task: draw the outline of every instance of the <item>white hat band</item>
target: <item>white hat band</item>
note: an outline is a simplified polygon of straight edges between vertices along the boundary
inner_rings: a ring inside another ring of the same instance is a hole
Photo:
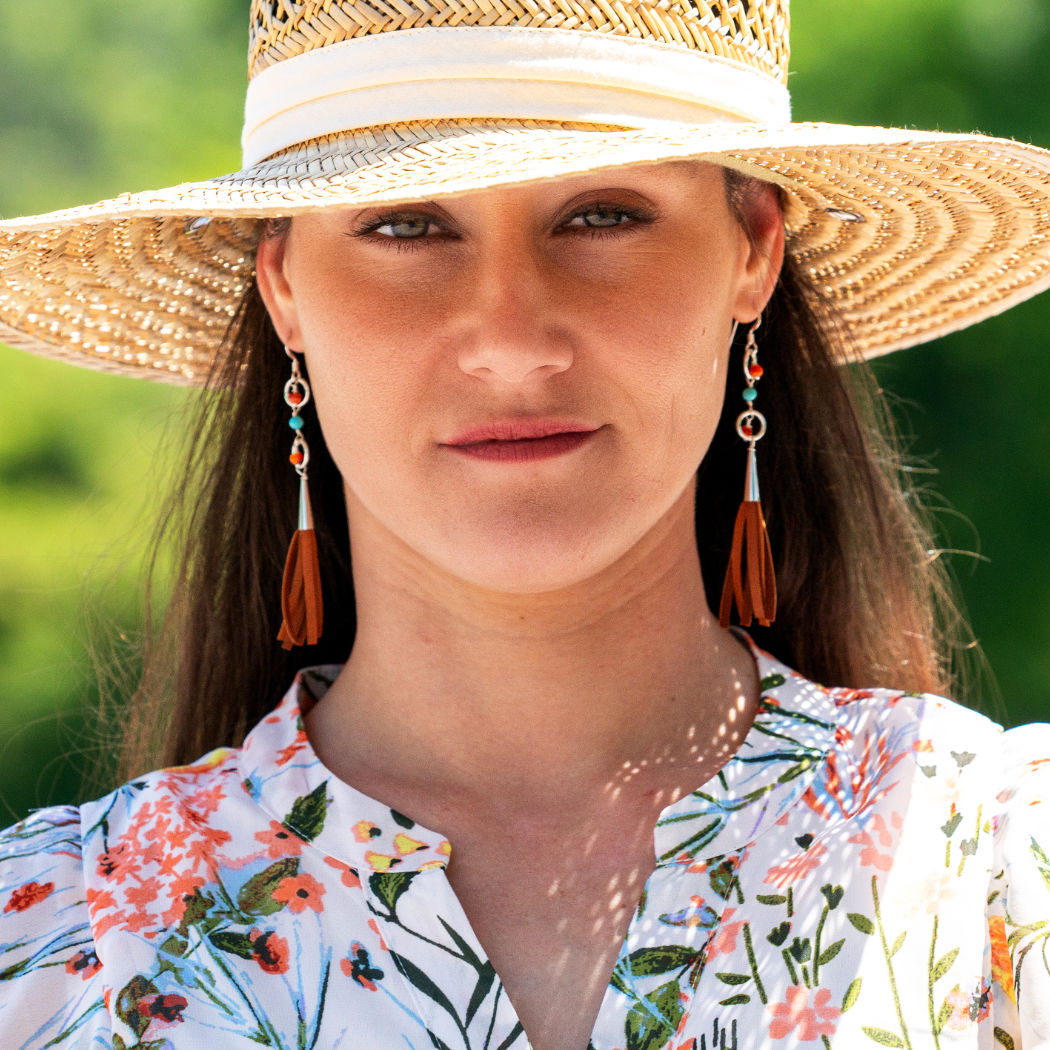
[[[540,28],[472,27],[430,27],[377,34],[323,47],[277,62],[256,75],[248,87],[242,143],[245,168],[299,143],[330,134],[372,126],[427,119],[486,118],[548,120],[644,127],[662,123],[750,122],[780,126],[791,122],[788,90],[772,78],[728,60],[678,46],[603,33]]]

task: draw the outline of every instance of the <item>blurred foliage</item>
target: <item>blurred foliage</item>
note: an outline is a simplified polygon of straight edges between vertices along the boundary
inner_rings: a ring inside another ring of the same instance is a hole
[[[91,647],[104,662],[113,638],[117,653],[132,654],[139,617],[138,581],[150,519],[165,491],[164,428],[186,400],[182,390],[70,368],[0,347],[9,398],[8,422],[0,437],[0,698],[0,823],[50,801],[82,799],[105,782],[84,783],[108,751]],[[0,69],[0,216],[39,212],[134,190],[205,177],[236,168],[246,69],[246,2],[55,0],[47,7],[16,2],[5,6],[5,54]],[[938,515],[943,547],[980,552],[980,557],[951,555],[974,626],[1001,684],[1009,723],[1046,718],[1050,659],[1050,555],[1045,544],[1050,506],[1050,455],[1030,393],[1050,327],[1050,297],[1042,297],[961,334],[878,363],[878,375],[900,406],[911,453],[937,471],[927,482],[947,499]],[[793,0],[792,88],[797,119],[984,132],[1050,145],[1050,7],[1042,0],[1015,0],[1010,6],[964,0]]]

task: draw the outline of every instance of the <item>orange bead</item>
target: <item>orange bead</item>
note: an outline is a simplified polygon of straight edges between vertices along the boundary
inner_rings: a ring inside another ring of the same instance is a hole
[[[289,393],[287,400],[295,406],[303,402],[303,394],[297,391]]]
[[[748,373],[752,378],[759,378],[764,374],[764,370],[761,365],[754,363],[749,366]]]
[[[295,452],[290,455],[289,459],[290,463],[294,465],[298,465],[302,463],[304,459],[304,455],[300,452]]]

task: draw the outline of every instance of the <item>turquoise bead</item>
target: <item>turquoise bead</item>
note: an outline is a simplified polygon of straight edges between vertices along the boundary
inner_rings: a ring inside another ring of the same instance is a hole
[[[289,419],[289,427],[297,432],[302,429],[304,425],[304,421],[298,416],[294,416]]]
[[[757,397],[757,391],[752,388],[748,388],[743,391],[742,396],[746,402],[751,403],[755,401]]]

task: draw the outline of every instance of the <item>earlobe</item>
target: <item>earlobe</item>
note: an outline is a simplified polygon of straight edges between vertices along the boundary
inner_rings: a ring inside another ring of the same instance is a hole
[[[285,271],[285,261],[287,242],[287,233],[275,235],[264,233],[258,246],[256,261],[256,279],[260,295],[269,313],[277,335],[285,345],[297,346],[301,343],[294,299]]]

